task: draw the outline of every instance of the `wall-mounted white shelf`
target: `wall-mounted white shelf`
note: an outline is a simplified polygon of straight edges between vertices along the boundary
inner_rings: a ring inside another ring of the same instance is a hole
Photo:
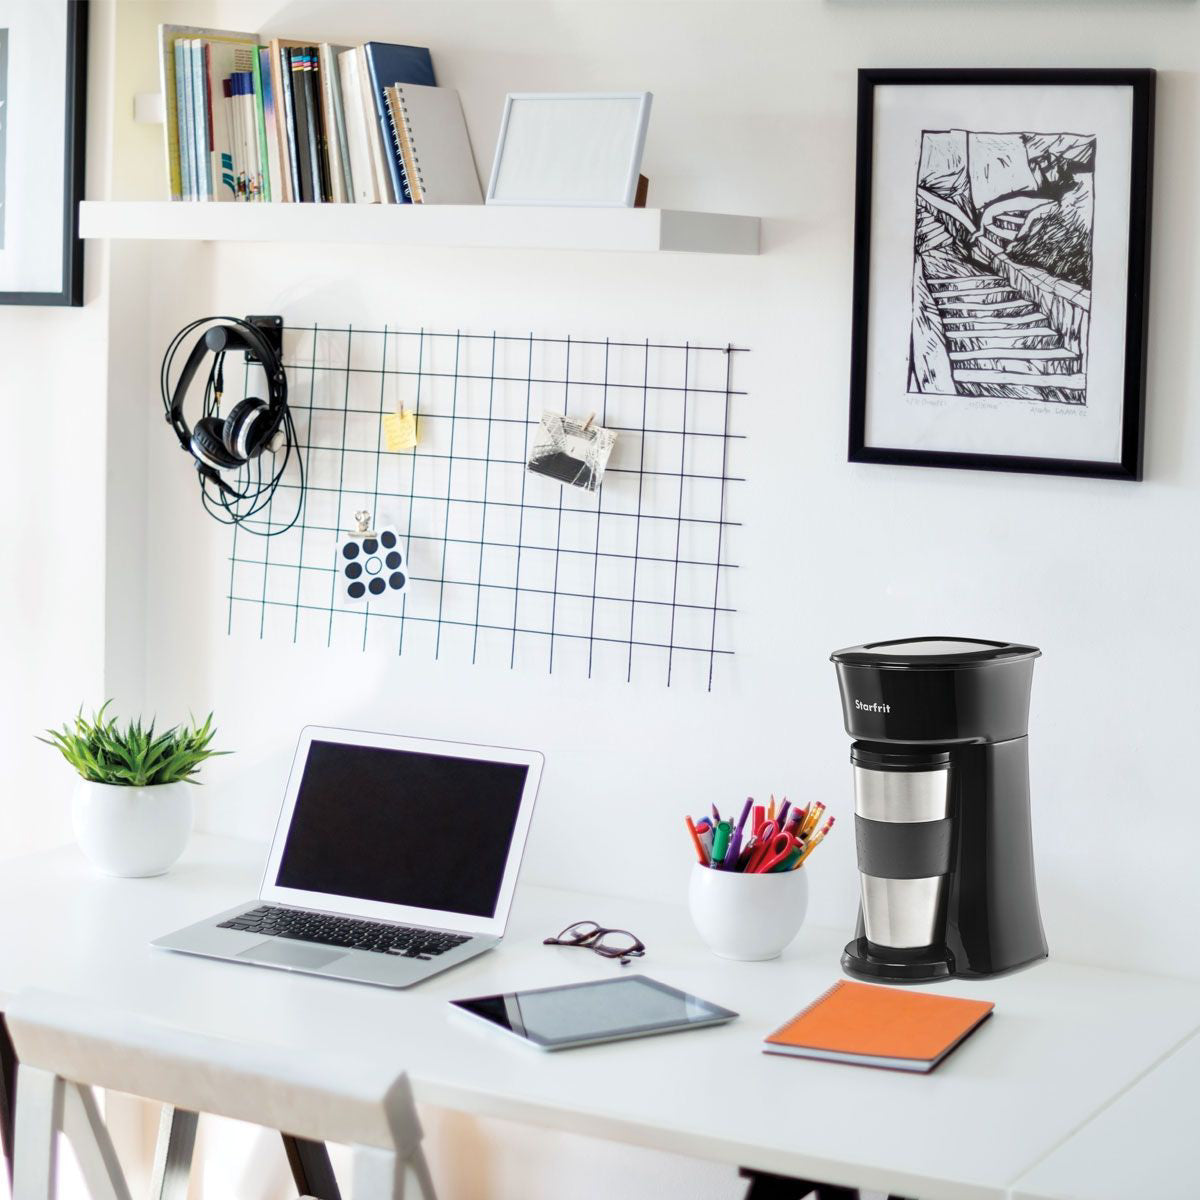
[[[669,251],[754,255],[759,253],[760,221],[758,217],[661,209],[321,204],[253,204],[152,201],[84,201],[80,209],[80,234],[91,239],[272,242],[656,252]]]

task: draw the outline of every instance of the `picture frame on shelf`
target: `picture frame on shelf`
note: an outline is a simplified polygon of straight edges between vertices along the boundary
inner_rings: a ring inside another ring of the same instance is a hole
[[[1139,480],[1142,476],[1155,76],[1150,69],[864,69],[859,72],[853,318],[848,459],[852,462],[975,469]]]
[[[512,93],[507,95],[486,197],[486,204],[592,207],[634,207],[638,192],[639,175],[652,100],[650,92],[617,93]]]
[[[83,304],[83,244],[78,237],[78,207],[84,192],[84,171],[88,0],[0,0],[0,304],[77,306]]]

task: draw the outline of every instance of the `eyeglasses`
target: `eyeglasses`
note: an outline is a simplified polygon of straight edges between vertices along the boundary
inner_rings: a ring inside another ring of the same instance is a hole
[[[647,949],[642,941],[627,930],[606,928],[593,921],[582,921],[569,926],[556,936],[544,939],[543,945],[556,945],[589,949],[603,957],[620,960],[622,966],[627,965],[632,957],[642,957]]]

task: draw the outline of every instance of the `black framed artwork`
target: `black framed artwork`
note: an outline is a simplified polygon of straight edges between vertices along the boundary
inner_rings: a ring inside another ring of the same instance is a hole
[[[1151,70],[960,70],[866,69],[859,72],[856,216],[849,447],[849,461],[1136,479],[1142,471],[1155,72]]]
[[[78,207],[83,195],[86,91],[87,0],[0,0],[0,303],[14,305],[80,305],[83,301],[83,247],[78,238]]]

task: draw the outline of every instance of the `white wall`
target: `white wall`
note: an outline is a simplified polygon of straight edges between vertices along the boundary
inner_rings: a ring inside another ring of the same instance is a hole
[[[0,594],[0,762],[0,858],[57,843],[69,836],[67,805],[73,778],[53,750],[33,740],[36,733],[70,719],[79,706],[102,702],[105,684],[105,617],[107,394],[105,383],[109,339],[108,248],[98,243],[85,248],[85,304],[80,308],[0,307],[0,404],[12,450],[0,475],[0,550],[6,566]],[[94,193],[106,188],[110,161],[113,5],[102,2],[92,6],[88,105],[87,186]]]
[[[934,631],[1031,641],[1046,651],[1036,670],[1031,741],[1035,831],[1046,928],[1055,955],[1156,969],[1196,970],[1167,951],[1187,935],[1200,890],[1189,860],[1200,817],[1180,786],[1174,746],[1187,743],[1197,651],[1183,631],[1197,574],[1187,546],[1200,467],[1185,401],[1198,376],[1190,345],[1194,271],[1195,7],[1167,4],[1091,5],[831,3],[791,4],[471,4],[235,6],[244,26],[350,41],[374,34],[431,45],[442,83],[460,88],[479,160],[486,168],[505,89],[649,88],[656,94],[645,163],[654,203],[764,214],[764,255],[752,259],[324,247],[224,246],[185,249],[178,267],[156,273],[159,338],[200,311],[283,311],[290,323],[329,321],[575,335],[730,341],[752,348],[737,366],[749,485],[732,499],[746,527],[734,537],[737,666],[712,693],[358,655],[226,636],[226,535],[201,517],[189,474],[156,416],[150,419],[151,554],[148,694],[160,709],[214,708],[237,755],[213,771],[209,826],[262,836],[269,828],[297,726],[320,721],[543,746],[551,758],[527,859],[528,880],[679,898],[688,861],[681,812],[767,790],[824,799],[844,823],[814,862],[814,919],[848,926],[856,903],[846,753],[829,650],[866,639]],[[1154,65],[1161,68],[1146,483],[1135,484],[845,464],[856,67],[919,65]],[[615,863],[607,843],[575,836],[581,814],[599,812],[636,834]],[[978,42],[1003,9],[1006,38]]]
[[[148,323],[124,322],[112,332],[121,365],[109,369],[141,383],[146,406],[144,458],[123,438],[108,466],[125,488],[120,528],[130,562],[147,568],[108,583],[111,660],[122,637],[144,653],[146,705],[168,719],[215,708],[224,739],[238,753],[211,771],[204,821],[212,829],[266,837],[299,725],[313,721],[542,746],[550,764],[531,840],[525,879],[629,894],[682,898],[688,855],[680,817],[751,792],[822,798],[844,822],[813,864],[813,920],[850,927],[855,905],[846,740],[828,660],[832,648],[873,638],[942,631],[1038,643],[1031,739],[1036,850],[1047,933],[1055,956],[1167,972],[1200,970],[1174,949],[1193,940],[1200,811],[1180,749],[1190,745],[1198,643],[1189,636],[1196,584],[1197,423],[1188,409],[1200,372],[1194,352],[1197,44],[1200,11],[1186,3],[810,0],[794,3],[265,3],[171,4],[168,19],[348,42],[371,36],[432,46],[440,81],[461,91],[480,166],[486,173],[504,91],[651,88],[655,97],[645,168],[653,204],[758,213],[765,217],[763,255],[753,260],[444,250],[380,252],[353,247],[154,247],[152,272],[125,260],[114,310],[147,298]],[[190,472],[164,429],[153,389],[161,346],[184,319],[214,311],[281,312],[294,324],[318,320],[720,341],[749,345],[736,382],[748,391],[737,422],[748,435],[747,486],[737,502],[737,658],[732,676],[711,695],[294,647],[289,642],[225,636],[226,535],[201,516]],[[856,68],[863,66],[1154,66],[1160,68],[1146,483],[1137,484],[849,465],[845,462]],[[3,616],[16,688],[6,689],[2,749],[16,767],[14,792],[61,804],[61,780],[27,741],[37,726],[94,694],[98,587],[89,584],[87,605],[5,591]],[[94,408],[78,407],[84,371],[54,356],[63,328],[83,313],[0,316],[1,388],[19,422],[31,422],[30,395],[63,431]],[[36,441],[4,481],[4,544],[32,555],[43,588],[58,568],[17,517],[49,467],[61,513],[88,512],[101,485],[95,457],[69,437],[61,445]],[[726,1172],[687,1177],[642,1164],[624,1190],[734,1195]],[[157,149],[132,134],[123,142],[117,194],[132,194]],[[546,1157],[509,1195],[550,1195],[571,1158]],[[603,812],[627,848],[615,857],[606,841],[578,834],[583,817]],[[28,814],[11,800],[0,809],[0,836],[25,833]],[[142,401],[135,382],[114,406],[126,422]],[[126,95],[151,84],[133,65],[119,80]],[[153,56],[145,11],[132,24]]]

